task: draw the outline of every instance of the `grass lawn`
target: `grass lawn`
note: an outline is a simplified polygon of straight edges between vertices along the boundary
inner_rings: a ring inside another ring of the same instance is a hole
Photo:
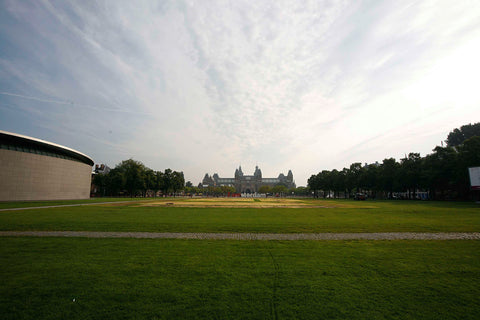
[[[61,205],[82,204],[86,204],[106,202],[111,202],[134,201],[147,201],[152,200],[149,198],[89,198],[91,199],[75,200],[60,200],[38,201],[18,201],[4,202],[0,202],[0,209],[18,208],[33,207],[50,206]]]
[[[62,230],[85,231],[130,231],[153,232],[260,232],[283,233],[341,232],[480,232],[480,205],[472,203],[402,201],[371,201],[359,202],[348,200],[295,200],[306,207],[219,207],[211,206],[189,207],[167,206],[163,204],[152,206],[143,206],[151,202],[101,205],[0,212],[0,230]],[[261,205],[262,201],[249,200],[254,205]],[[187,202],[189,200],[174,200]]]
[[[480,241],[349,241],[331,242],[301,241],[227,241],[48,238],[0,238],[0,308],[3,319],[206,319],[476,319],[480,313]]]

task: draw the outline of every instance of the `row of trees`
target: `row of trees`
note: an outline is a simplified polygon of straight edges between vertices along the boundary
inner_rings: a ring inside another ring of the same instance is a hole
[[[148,191],[152,191],[155,196],[159,190],[166,194],[171,193],[175,194],[179,191],[184,189],[185,182],[183,172],[172,171],[171,169],[165,169],[164,172],[160,171],[154,171],[138,161],[130,159],[123,161],[114,168],[105,174],[96,174],[93,181],[97,189],[97,194],[103,196],[107,196],[128,195],[132,197],[139,196],[146,196]]]
[[[217,187],[211,186],[207,187],[197,186],[199,187],[191,186],[186,186],[184,192],[185,190],[185,193],[190,195],[201,194],[207,196],[223,197],[231,195],[235,193],[236,193],[236,191],[234,187],[228,186],[215,186]]]
[[[288,189],[285,185],[279,184],[278,185],[272,186],[264,185],[259,188],[259,193],[269,194],[282,195],[306,196],[309,194],[309,190],[305,187],[292,188]]]
[[[228,196],[236,193],[235,188],[230,186],[206,187],[194,187],[190,181],[185,182],[183,172],[172,171],[170,168],[163,171],[155,171],[147,167],[141,162],[131,159],[123,161],[107,173],[99,173],[94,176],[93,183],[96,188],[95,192],[97,196],[110,196],[127,195],[132,197],[141,196],[155,196],[160,191],[164,194],[176,194],[182,190],[186,194],[202,194],[208,196]],[[271,193],[287,195],[307,195],[308,191],[306,187],[302,187],[291,189],[287,189],[284,185],[273,186],[262,186],[259,191],[261,193]]]
[[[189,185],[187,185],[184,190],[186,194],[200,194],[208,196],[226,196],[236,194],[235,188],[231,186],[219,186],[215,187],[211,186],[207,187],[196,187]],[[292,188],[288,189],[286,186],[282,185],[270,186],[264,185],[259,188],[258,193],[265,194],[272,194],[285,196],[286,195],[305,196],[309,195],[309,189],[305,187]]]
[[[401,193],[410,199],[416,199],[418,189],[427,191],[430,199],[467,199],[470,195],[470,186],[468,172],[469,167],[480,166],[480,123],[463,126],[450,132],[446,141],[446,147],[438,146],[434,149],[432,154],[422,157],[417,153],[411,153],[397,162],[395,158],[384,159],[382,163],[368,164],[354,163],[340,171],[335,169],[330,171],[324,170],[308,178],[308,187],[318,196],[350,197],[352,193],[359,192],[367,193],[372,197],[391,198],[397,193]]]

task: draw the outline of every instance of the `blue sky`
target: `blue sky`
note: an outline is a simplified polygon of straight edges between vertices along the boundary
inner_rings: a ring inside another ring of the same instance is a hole
[[[31,136],[74,148],[92,157],[96,163],[105,163],[112,167],[124,159],[133,158],[156,170],[170,168],[184,171],[186,179],[198,184],[206,172],[230,178],[240,163],[246,174],[253,173],[255,165],[259,165],[265,177],[274,177],[291,169],[298,185],[305,185],[309,176],[324,169],[341,169],[355,162],[369,163],[391,157],[398,159],[410,152],[430,153],[453,128],[480,121],[480,91],[477,84],[480,73],[480,5],[473,1],[104,1],[2,1],[0,5],[0,129]]]

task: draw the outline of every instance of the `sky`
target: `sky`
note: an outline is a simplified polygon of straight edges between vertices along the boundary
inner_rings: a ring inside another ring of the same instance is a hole
[[[206,173],[218,173],[220,177],[232,177],[240,164],[245,174],[252,174],[257,164],[265,177],[274,177],[292,170],[297,186],[306,186],[308,177],[323,170],[341,169],[355,162],[370,163],[392,157],[398,160],[411,152],[427,155],[455,128],[480,121],[480,4],[476,1],[216,1],[32,1],[0,0],[0,129],[30,136],[70,147],[88,155],[96,162],[113,167],[123,160],[132,158],[155,170],[171,169],[184,172],[186,180],[197,185]]]

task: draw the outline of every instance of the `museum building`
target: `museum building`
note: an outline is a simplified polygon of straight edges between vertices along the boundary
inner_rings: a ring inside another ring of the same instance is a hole
[[[92,159],[86,155],[70,148],[38,139],[0,130],[0,201],[47,200],[82,199],[90,198],[91,177],[92,167],[94,163]]]
[[[235,187],[237,193],[253,193],[258,192],[259,188],[264,185],[267,185],[272,187],[278,185],[283,185],[289,188],[295,188],[296,186],[293,178],[293,174],[291,170],[289,170],[286,176],[282,173],[276,178],[263,178],[261,170],[256,165],[254,175],[244,175],[241,166],[235,170],[234,178],[220,178],[216,172],[212,177],[206,174],[202,181],[202,185],[206,187],[211,186],[230,186]]]

